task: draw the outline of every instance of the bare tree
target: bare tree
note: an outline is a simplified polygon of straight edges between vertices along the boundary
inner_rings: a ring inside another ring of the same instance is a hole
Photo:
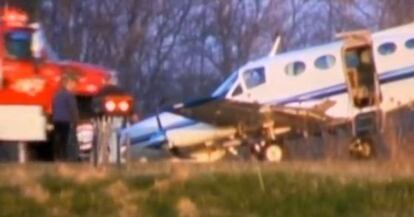
[[[323,0],[319,1],[301,0],[177,0],[115,0],[43,0],[40,9],[41,22],[47,29],[47,35],[56,51],[63,57],[98,64],[117,71],[121,85],[135,95],[139,110],[147,114],[155,109],[163,98],[169,103],[209,94],[222,79],[248,61],[264,55],[269,51],[276,36],[282,36],[282,46],[284,51],[330,41],[334,39],[334,33],[356,29],[368,28],[373,30],[412,21],[414,16],[411,12],[414,7],[410,0],[380,0],[376,1],[366,0]]]

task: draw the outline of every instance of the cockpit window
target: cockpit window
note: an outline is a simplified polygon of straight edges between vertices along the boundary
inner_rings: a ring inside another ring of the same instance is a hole
[[[8,55],[8,56],[14,59],[29,59],[32,57],[31,48],[31,32],[28,30],[14,30],[10,32],[8,32],[5,36],[6,47]]]
[[[262,84],[265,83],[266,79],[265,75],[265,71],[264,67],[260,67],[260,68],[249,69],[243,73],[243,78],[245,82],[247,88],[253,88]]]
[[[243,90],[240,84],[234,89],[234,90],[232,94],[233,97],[240,95],[243,93]]]

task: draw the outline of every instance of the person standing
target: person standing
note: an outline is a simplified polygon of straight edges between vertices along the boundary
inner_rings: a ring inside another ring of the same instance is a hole
[[[76,79],[69,77],[62,77],[61,84],[59,89],[56,93],[53,99],[52,110],[52,119],[54,128],[53,139],[53,144],[54,160],[69,160],[69,155],[70,145],[69,143],[72,131],[72,128],[76,127],[79,117],[79,113],[75,96],[74,97],[73,91],[76,84]]]

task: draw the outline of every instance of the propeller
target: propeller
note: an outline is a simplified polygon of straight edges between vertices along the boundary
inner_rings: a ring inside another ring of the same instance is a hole
[[[164,134],[165,134],[165,130],[162,124],[160,117],[160,110],[157,106],[156,113],[156,118],[158,129],[158,130]]]
[[[166,130],[163,125],[161,121],[160,115],[161,111],[160,110],[160,106],[157,106],[156,111],[156,116],[155,116],[156,118],[158,129],[160,133],[163,137],[164,138],[164,142],[168,143],[168,139],[167,137]],[[159,103],[159,105],[162,105],[164,103],[165,99],[161,99]]]

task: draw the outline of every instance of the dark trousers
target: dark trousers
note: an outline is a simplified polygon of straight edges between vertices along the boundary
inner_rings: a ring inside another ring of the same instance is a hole
[[[54,122],[54,126],[53,145],[54,159],[57,160],[68,160],[68,153],[67,153],[69,142],[70,132],[70,128],[71,126],[69,122]]]

